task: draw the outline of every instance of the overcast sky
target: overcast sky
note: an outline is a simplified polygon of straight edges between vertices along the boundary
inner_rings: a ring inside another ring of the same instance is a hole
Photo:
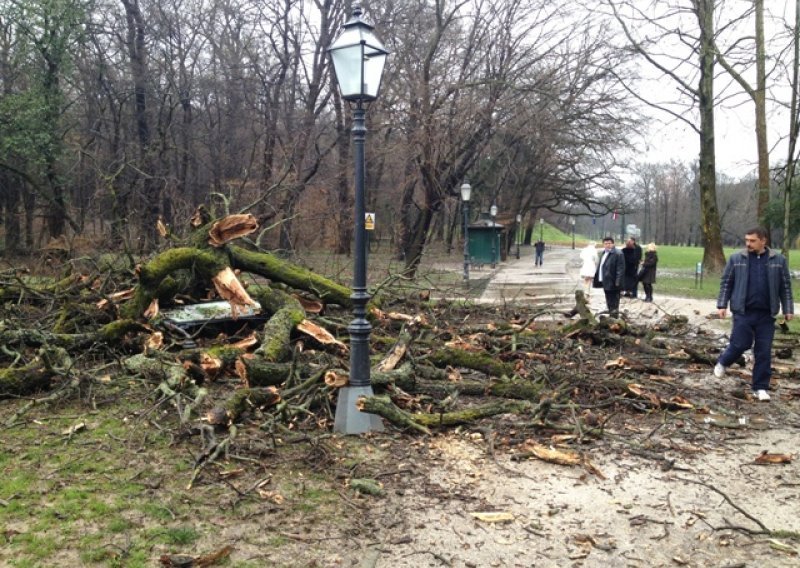
[[[718,105],[715,110],[716,158],[717,173],[738,179],[755,173],[757,160],[753,102],[719,65],[716,66],[715,95],[725,101],[724,106]],[[772,75],[767,78],[768,98],[768,139],[771,168],[786,161],[788,122],[788,109],[776,100],[788,105],[790,91],[786,77],[780,77],[773,67],[780,67],[781,59],[791,59],[791,49],[779,54],[776,50],[787,48],[786,24],[794,22],[794,3],[766,0],[765,30],[768,43],[768,68]],[[655,118],[641,130],[641,144],[642,160],[664,162],[674,159],[685,162],[697,161],[699,152],[699,135],[683,122],[663,112],[651,109],[645,111]],[[686,116],[697,113],[686,108],[686,99],[679,96],[676,82],[662,75],[646,62],[639,61],[639,71],[643,78],[639,90],[645,98],[671,108],[673,112]],[[680,42],[676,42],[674,34],[664,36],[652,52],[661,63],[676,70],[689,85],[695,86],[697,82],[696,55],[689,54]],[[718,39],[720,48],[724,51],[730,46],[740,44],[741,38],[754,35],[753,19],[740,20],[737,26],[726,26],[723,35]],[[718,12],[717,26],[734,18],[752,5],[752,0],[729,0],[725,5],[725,13]],[[696,35],[697,22],[683,10],[672,28],[684,30],[690,36]],[[632,0],[641,7],[655,6],[655,11],[668,10],[675,5],[688,6],[688,0],[666,3],[649,0]],[[634,34],[640,38],[655,33],[647,24],[631,26]],[[745,70],[739,69],[751,85],[755,85],[754,67]],[[790,61],[782,61],[783,67],[788,69]],[[684,57],[689,65],[678,63]],[[753,56],[748,51],[743,56]]]
[[[715,116],[717,173],[737,179],[751,175],[755,176],[757,158],[753,107],[750,103],[737,110],[718,110]],[[685,162],[691,162],[698,159],[699,151],[699,135],[681,121],[665,118],[662,114],[660,119],[654,119],[643,134],[644,161],[667,162],[673,159]],[[768,133],[768,143],[771,149],[770,162],[772,167],[784,162],[786,158],[787,146],[784,140],[780,140],[778,135],[784,135],[788,128],[788,113],[774,113],[770,121],[770,129]]]

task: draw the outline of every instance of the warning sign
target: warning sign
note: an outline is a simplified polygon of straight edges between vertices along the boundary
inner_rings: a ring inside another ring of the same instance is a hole
[[[365,213],[365,230],[372,231],[374,230],[375,224],[375,213],[371,213],[367,212],[369,213]]]

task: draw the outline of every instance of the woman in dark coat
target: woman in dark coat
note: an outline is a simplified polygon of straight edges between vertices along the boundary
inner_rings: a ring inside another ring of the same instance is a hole
[[[650,243],[646,248],[641,269],[638,275],[638,280],[642,282],[645,294],[644,302],[652,302],[653,284],[656,280],[656,272],[658,260],[655,243]]]
[[[625,297],[636,298],[638,285],[637,273],[642,259],[642,248],[636,243],[635,239],[631,237],[626,242],[625,247],[621,249],[625,260],[625,275],[622,295]]]

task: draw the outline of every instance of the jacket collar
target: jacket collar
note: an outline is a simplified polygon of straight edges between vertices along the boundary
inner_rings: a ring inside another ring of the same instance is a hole
[[[777,252],[773,249],[769,247],[765,247],[765,251],[767,252],[768,258],[772,258],[776,256]],[[744,248],[739,252],[746,257],[749,255],[749,251],[745,248]]]

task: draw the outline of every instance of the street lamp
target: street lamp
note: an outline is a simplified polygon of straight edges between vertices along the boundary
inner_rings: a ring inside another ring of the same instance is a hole
[[[496,266],[497,260],[497,234],[495,226],[495,218],[497,214],[498,209],[496,204],[492,204],[490,208],[490,214],[492,225],[492,263],[491,267],[493,270]]]
[[[467,180],[465,180],[460,189],[463,206],[464,225],[463,226],[464,248],[464,266],[463,277],[465,285],[468,289],[469,283],[469,262],[470,258],[469,251],[468,226],[469,213],[468,213],[471,194],[471,186]]]
[[[542,218],[540,218],[540,241],[543,241],[543,231],[544,219]]]
[[[520,260],[520,231],[522,219],[522,215],[517,213],[516,218],[516,259]]]
[[[575,229],[576,221],[575,217],[570,217],[570,221],[572,232],[572,248],[574,251],[575,247]]]
[[[365,116],[365,104],[377,99],[382,75],[388,52],[373,32],[374,27],[363,20],[361,6],[355,6],[351,18],[344,24],[344,28],[328,50],[330,54],[342,99],[355,104],[353,108],[353,137],[355,170],[354,237],[354,272],[351,298],[354,318],[347,328],[350,334],[350,369],[349,384],[339,390],[334,426],[336,432],[352,434],[383,430],[383,424],[379,416],[360,412],[356,405],[358,398],[373,395],[370,377],[369,342],[371,326],[366,317],[366,308],[369,298],[366,282],[367,264],[365,218],[365,159],[364,148],[366,135]]]

